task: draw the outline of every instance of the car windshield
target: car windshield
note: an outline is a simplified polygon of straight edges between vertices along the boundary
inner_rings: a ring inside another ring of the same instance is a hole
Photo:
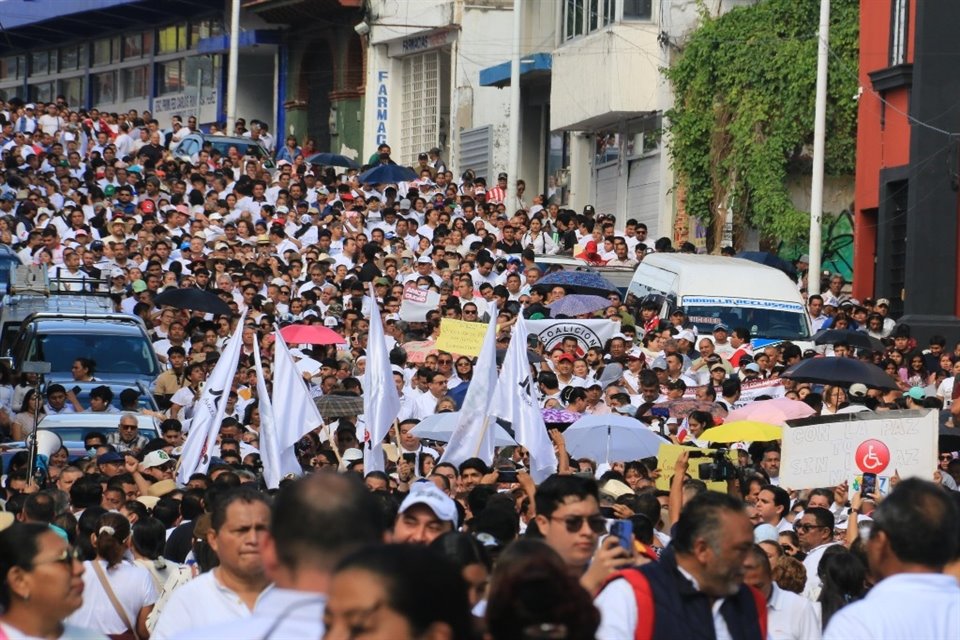
[[[743,307],[703,306],[692,305],[683,307],[690,321],[696,325],[698,332],[702,335],[710,335],[714,326],[722,322],[732,330],[738,327],[749,327],[752,338],[775,340],[804,341],[810,340],[809,327],[804,313],[791,312],[773,309]]]
[[[215,150],[219,152],[224,157],[228,157],[230,148],[235,146],[240,156],[251,154],[259,158],[265,155],[262,147],[257,144],[252,142],[246,145],[240,144],[234,141],[220,141],[213,138],[207,138],[205,142],[210,142]]]
[[[52,373],[65,372],[69,373],[76,358],[86,357],[92,359],[95,364],[94,378],[109,374],[119,374],[153,378],[160,374],[150,343],[144,338],[139,336],[121,336],[106,334],[46,334],[39,336],[33,344],[27,357],[28,361],[50,361]]]

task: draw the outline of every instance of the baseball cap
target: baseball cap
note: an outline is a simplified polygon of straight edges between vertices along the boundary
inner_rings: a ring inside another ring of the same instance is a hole
[[[98,456],[97,461],[98,464],[114,463],[119,462],[124,462],[124,456],[114,451],[108,451]]]
[[[688,330],[683,330],[675,336],[678,340],[682,339],[692,343],[696,341],[696,336],[692,331]]]
[[[713,332],[721,331],[728,332],[729,330],[728,326],[723,323],[719,323],[713,327]]]
[[[433,264],[433,260],[428,256],[427,255],[423,255],[418,258],[417,261],[418,264]]]
[[[849,387],[849,394],[851,397],[860,398],[866,397],[868,391],[866,386],[862,383],[855,383]]]
[[[914,386],[909,389],[906,395],[914,400],[921,401],[926,397],[924,390],[918,386]]]
[[[162,466],[162,465],[173,462],[172,460],[166,452],[162,450],[156,450],[146,455],[141,464],[144,469]]]
[[[890,305],[889,299],[885,298],[880,298],[876,300],[875,306],[885,306],[889,307]]]
[[[140,293],[147,290],[147,284],[142,280],[137,280],[132,283],[132,289],[134,293]]]
[[[760,373],[760,368],[758,364],[752,362],[745,365],[744,368],[745,371],[750,371],[756,373]]]
[[[665,357],[657,357],[651,365],[651,369],[657,369],[666,370],[667,367]]]
[[[456,526],[458,521],[456,505],[452,499],[441,491],[436,485],[429,481],[423,480],[414,483],[410,488],[410,492],[401,504],[399,510],[401,514],[416,505],[425,505],[442,521],[449,522]]]
[[[566,361],[573,362],[575,359],[573,355],[566,353],[562,354],[558,357],[559,362],[560,361]]]

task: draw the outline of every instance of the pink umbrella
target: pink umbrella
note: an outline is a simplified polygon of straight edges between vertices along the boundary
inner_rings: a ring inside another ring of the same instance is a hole
[[[815,410],[805,403],[788,398],[778,398],[774,399],[755,401],[731,412],[725,422],[731,422],[743,420],[753,421],[782,426],[789,420],[809,417],[815,414]]]
[[[292,324],[281,328],[280,333],[287,343],[324,345],[333,344],[342,344],[346,343],[345,338],[331,329],[321,325],[310,325]]]

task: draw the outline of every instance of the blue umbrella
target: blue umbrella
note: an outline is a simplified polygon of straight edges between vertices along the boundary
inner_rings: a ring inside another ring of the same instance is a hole
[[[747,251],[739,253],[736,257],[747,260],[778,269],[782,271],[792,278],[796,276],[796,269],[791,263],[776,255],[768,252],[754,251]]]
[[[565,296],[548,306],[552,317],[556,318],[561,316],[573,317],[591,313],[611,306],[610,300],[604,297],[593,295],[574,294]]]
[[[550,288],[554,286],[561,286],[568,290],[568,293],[604,296],[614,293],[619,294],[617,287],[595,272],[583,271],[558,271],[549,274],[537,282],[535,288]]]
[[[393,184],[401,182],[409,182],[417,179],[417,174],[410,168],[397,165],[384,164],[386,165],[380,165],[365,172],[358,177],[361,184]]]
[[[320,152],[312,155],[306,158],[306,163],[311,164],[322,165],[339,167],[360,168],[357,162],[345,156],[326,152]]]

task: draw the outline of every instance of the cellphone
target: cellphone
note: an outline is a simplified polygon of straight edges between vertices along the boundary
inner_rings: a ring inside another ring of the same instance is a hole
[[[516,469],[510,468],[505,468],[501,469],[498,469],[498,482],[507,483],[515,483],[518,481]]]
[[[415,464],[416,460],[416,453],[403,453],[402,456],[404,461],[410,464]]]
[[[866,497],[877,492],[877,475],[874,473],[863,473],[862,477],[860,494],[862,497]]]
[[[633,523],[629,520],[617,520],[612,525],[610,529],[610,534],[616,536],[619,540],[621,546],[626,550],[633,553]]]
[[[613,507],[605,506],[600,506],[600,514],[606,519],[615,519],[616,517],[614,513]]]

